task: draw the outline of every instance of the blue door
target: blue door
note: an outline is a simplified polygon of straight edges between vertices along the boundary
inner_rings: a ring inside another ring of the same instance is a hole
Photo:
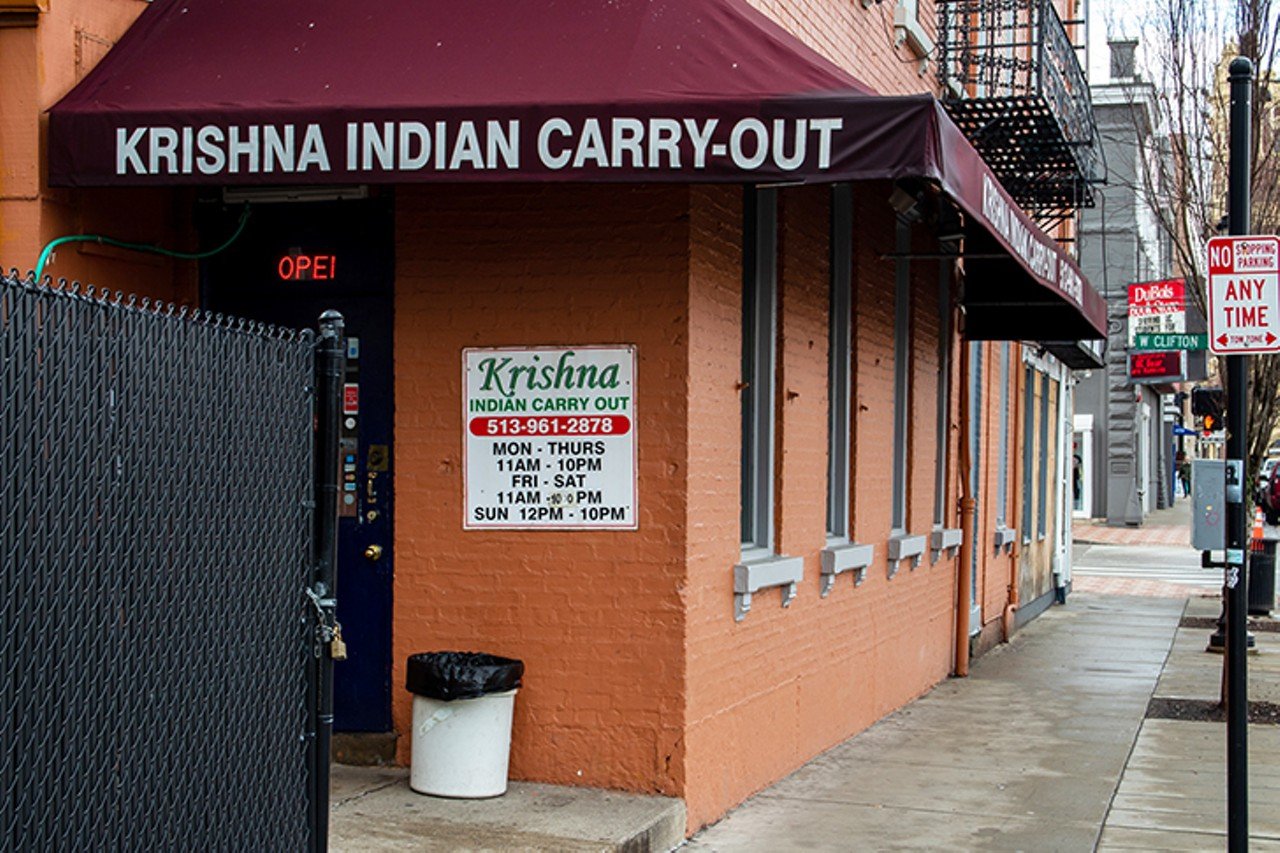
[[[393,564],[392,514],[394,490],[392,355],[394,247],[390,201],[376,200],[254,204],[243,235],[227,250],[201,263],[202,305],[212,310],[294,328],[315,327],[320,312],[333,308],[345,315],[348,344],[341,437],[338,590],[338,615],[349,657],[335,666],[335,729],[346,732],[382,732],[391,730],[391,615]],[[197,216],[204,246],[217,246],[234,230],[242,209],[212,201],[201,205]]]

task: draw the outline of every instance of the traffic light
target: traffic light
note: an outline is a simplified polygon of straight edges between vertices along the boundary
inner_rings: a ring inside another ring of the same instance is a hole
[[[1224,392],[1222,388],[1193,388],[1191,396],[1192,414],[1202,418],[1202,427],[1205,432],[1211,432],[1224,429],[1225,425],[1224,408]]]

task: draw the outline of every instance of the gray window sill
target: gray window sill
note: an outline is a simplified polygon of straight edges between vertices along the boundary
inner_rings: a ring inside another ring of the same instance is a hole
[[[1016,529],[1001,525],[997,526],[993,534],[993,544],[996,552],[1004,551],[1011,554],[1013,546],[1017,540],[1017,533]]]
[[[910,560],[913,569],[918,566],[920,561],[927,546],[928,537],[924,535],[894,534],[888,541],[888,576],[891,580],[898,571],[903,561]]]
[[[955,556],[963,541],[963,531],[958,529],[935,527],[931,533],[930,540],[931,560],[936,563],[941,557],[944,551],[951,557]]]
[[[754,553],[744,555],[743,561],[734,566],[734,621],[742,621],[751,608],[753,595],[761,590],[776,587],[782,587],[782,606],[787,607],[795,597],[797,584],[803,578],[803,558],[769,555],[757,559]]]
[[[867,544],[860,544],[842,539],[835,539],[828,542],[827,546],[821,552],[821,582],[820,593],[822,597],[826,597],[833,587],[839,574],[850,571],[855,571],[854,586],[861,585],[865,578],[865,570],[874,561],[874,546]]]

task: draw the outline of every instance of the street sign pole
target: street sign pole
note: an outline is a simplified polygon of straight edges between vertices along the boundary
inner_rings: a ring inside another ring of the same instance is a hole
[[[1246,519],[1244,497],[1247,490],[1244,461],[1247,453],[1248,380],[1246,355],[1227,355],[1227,379],[1226,574],[1224,591],[1227,619],[1227,640],[1225,654],[1227,690],[1227,767],[1228,851],[1247,851],[1248,845],[1246,626],[1247,598]],[[1250,231],[1250,117],[1254,68],[1249,58],[1237,57],[1230,63],[1230,121],[1228,209],[1230,234],[1247,235]]]

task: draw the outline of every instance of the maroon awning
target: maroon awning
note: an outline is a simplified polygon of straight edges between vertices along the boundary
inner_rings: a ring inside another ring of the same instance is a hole
[[[787,182],[917,178],[936,182],[968,213],[970,242],[993,251],[973,252],[966,294],[971,337],[1037,338],[1022,318],[1013,329],[999,319],[1037,308],[1060,339],[1102,337],[1106,331],[1104,304],[1070,259],[1018,208],[932,96],[881,97],[740,0],[522,0],[512,3],[400,0],[386,4],[319,3],[314,0],[156,0],[94,70],[50,111],[49,181],[62,186],[361,184],[448,181]]]

